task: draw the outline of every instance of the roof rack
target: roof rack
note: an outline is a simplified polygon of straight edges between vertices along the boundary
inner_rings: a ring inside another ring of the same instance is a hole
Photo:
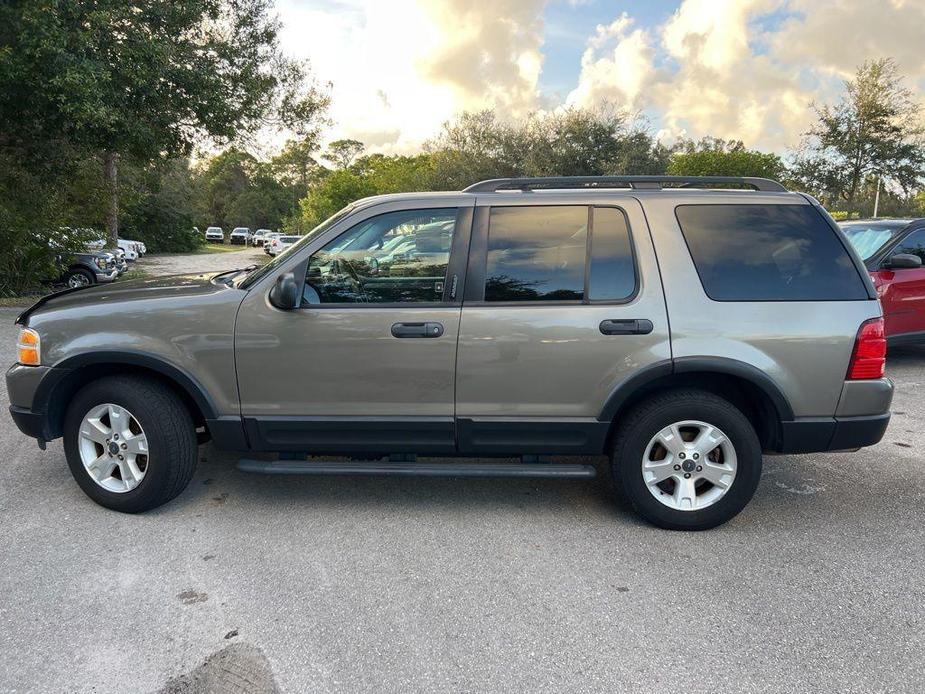
[[[582,176],[558,177],[505,178],[485,180],[465,188],[462,192],[477,193],[487,193],[505,190],[519,190],[525,192],[541,189],[620,188],[641,189],[660,189],[664,187],[705,188],[736,186],[763,192],[786,192],[786,188],[778,182],[766,178],[717,176]]]

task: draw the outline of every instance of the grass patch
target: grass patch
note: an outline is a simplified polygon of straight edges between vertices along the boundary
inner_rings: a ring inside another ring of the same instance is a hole
[[[116,281],[126,281],[150,278],[151,274],[145,270],[138,267],[131,268],[133,269],[128,270],[121,276]]]
[[[18,308],[27,308],[44,296],[49,292],[19,296],[0,297],[0,308],[5,308],[9,307]]]
[[[220,253],[237,252],[250,249],[256,251],[260,249],[247,245],[217,244],[210,243],[197,249],[191,253],[196,254],[203,254]]]

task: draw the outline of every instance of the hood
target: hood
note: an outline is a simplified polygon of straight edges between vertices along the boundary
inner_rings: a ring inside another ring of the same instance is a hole
[[[91,286],[86,288],[68,289],[43,297],[35,304],[18,316],[16,323],[24,323],[33,313],[95,305],[101,305],[158,299],[174,299],[188,297],[197,297],[235,290],[224,283],[212,281],[221,273],[205,273],[168,276]]]

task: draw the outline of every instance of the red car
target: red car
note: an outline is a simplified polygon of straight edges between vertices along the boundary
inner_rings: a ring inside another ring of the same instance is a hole
[[[925,344],[925,230],[925,219],[891,219],[887,220],[864,220],[845,222],[840,225],[847,237],[858,251],[870,273],[882,303],[885,321],[885,334],[890,345],[919,343]]]

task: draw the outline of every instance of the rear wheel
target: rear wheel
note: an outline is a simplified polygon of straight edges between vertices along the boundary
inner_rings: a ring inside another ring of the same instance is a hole
[[[102,379],[86,386],[73,398],[65,417],[64,444],[67,461],[73,476],[85,493],[102,506],[119,511],[133,513],[155,508],[173,499],[187,486],[194,472],[197,458],[197,440],[193,419],[182,401],[166,386],[154,380],[132,376],[115,376]]]
[[[698,530],[711,528],[726,522],[740,512],[752,497],[760,479],[762,462],[760,444],[751,423],[734,405],[720,397],[704,391],[674,391],[653,397],[635,408],[621,424],[616,434],[612,454],[613,477],[621,497],[627,500],[638,513],[649,521],[664,528],[683,530]]]

